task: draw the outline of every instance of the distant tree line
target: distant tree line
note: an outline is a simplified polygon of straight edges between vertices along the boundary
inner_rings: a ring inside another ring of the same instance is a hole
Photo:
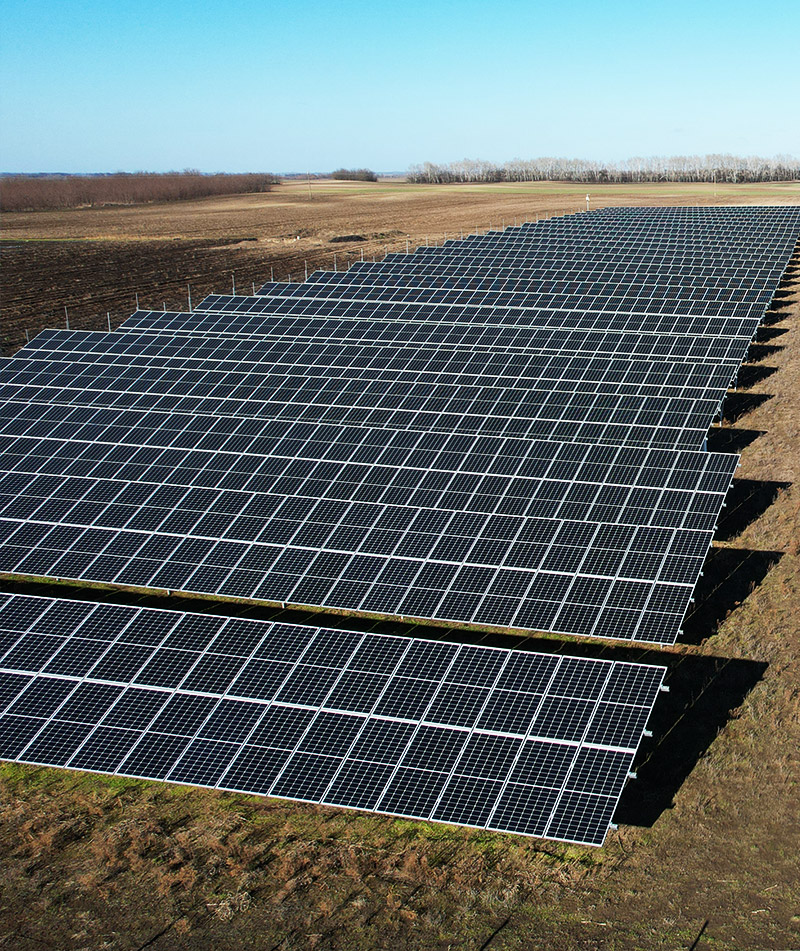
[[[365,168],[357,169],[347,169],[341,168],[331,172],[331,178],[339,180],[356,181],[362,181],[377,182],[378,178],[377,174],[373,171]]]
[[[419,183],[512,182],[550,181],[578,182],[590,184],[611,183],[668,182],[703,182],[734,183],[800,180],[800,159],[786,155],[769,158],[713,154],[702,156],[686,156],[633,158],[617,163],[606,163],[576,159],[546,157],[526,160],[514,159],[500,165],[485,161],[465,159],[447,164],[424,163],[410,167],[407,177],[409,182]]]
[[[30,211],[71,208],[85,206],[122,205],[194,199],[214,195],[266,192],[280,180],[272,173],[214,174],[203,174],[196,170],[186,170],[181,172],[155,173],[142,172],[101,175],[61,175],[52,177],[39,175],[11,175],[0,178],[0,207],[4,211]]]

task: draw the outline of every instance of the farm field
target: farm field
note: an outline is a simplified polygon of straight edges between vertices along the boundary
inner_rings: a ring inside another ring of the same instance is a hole
[[[0,948],[217,949],[491,949],[784,949],[800,947],[800,828],[797,821],[800,762],[800,264],[797,258],[758,338],[757,361],[746,366],[710,447],[742,451],[742,465],[682,639],[674,649],[659,651],[565,642],[568,652],[669,665],[671,690],[657,705],[635,781],[629,786],[618,815],[619,828],[599,851],[491,833],[139,781],[0,764],[0,845],[4,859]],[[457,233],[585,207],[585,185],[408,186],[394,181],[371,186],[312,182],[281,185],[271,193],[160,206],[7,215],[3,243],[5,353],[11,353],[42,326],[63,325],[66,304],[72,326],[98,329],[126,318],[138,291],[141,306],[185,307],[187,280],[196,301],[211,290],[246,289],[270,276],[302,278],[305,259],[311,268],[376,254]],[[800,184],[761,186],[619,186],[591,189],[592,204],[796,203]],[[560,640],[529,640],[536,649],[561,650]],[[345,235],[361,235],[356,242],[331,242]]]
[[[54,326],[96,330],[120,324],[135,308],[136,294],[142,307],[188,309],[188,283],[194,303],[210,292],[249,291],[274,275],[277,280],[301,280],[307,268],[343,268],[363,256],[370,258],[443,238],[544,215],[572,213],[585,207],[587,186],[544,183],[430,186],[387,180],[372,184],[326,181],[302,182],[293,179],[264,194],[217,197],[169,204],[4,214],[0,250],[2,269],[2,354],[11,354],[41,329]],[[671,204],[794,203],[800,201],[800,183],[755,185],[618,185],[589,188],[591,208],[612,204]]]

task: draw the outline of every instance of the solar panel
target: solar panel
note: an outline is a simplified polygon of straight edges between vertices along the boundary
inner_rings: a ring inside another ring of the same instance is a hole
[[[663,644],[676,640],[738,457],[705,452],[705,437],[781,279],[800,235],[800,208],[606,209],[459,239],[333,273],[316,272],[302,285],[269,283],[256,296],[210,295],[193,314],[138,311],[114,334],[47,331],[0,368],[0,571],[44,577],[476,626]],[[179,782],[591,844],[602,843],[665,671],[658,667],[295,625],[0,594],[0,757]]]
[[[548,299],[530,307],[510,306],[470,306],[454,301],[438,304],[411,300],[351,299],[337,296],[319,297],[289,294],[285,296],[264,296],[236,297],[225,295],[213,295],[201,302],[196,309],[202,313],[214,313],[222,310],[245,314],[287,316],[334,316],[354,319],[473,323],[479,326],[580,328],[586,330],[609,329],[639,333],[677,333],[752,337],[766,305],[748,305],[746,314],[724,313],[728,305],[720,305],[717,313],[696,313],[689,301],[678,301],[667,312],[657,301],[646,311],[637,311],[634,301],[604,297],[605,307],[593,309],[583,305],[577,295],[573,301]],[[122,329],[135,329],[126,322]]]
[[[373,284],[340,280],[335,283],[318,284],[310,282],[295,285],[275,284],[264,285],[257,296],[265,300],[279,301],[289,298],[377,301],[408,303],[431,306],[455,305],[480,311],[490,308],[549,309],[590,311],[607,311],[609,300],[623,302],[617,309],[627,312],[670,314],[695,314],[712,317],[727,316],[744,318],[759,317],[769,297],[753,300],[744,299],[752,292],[739,290],[704,289],[691,284],[683,293],[660,285],[604,284],[599,287],[551,287],[552,282],[529,282],[525,292],[479,289],[463,290],[400,286],[388,282],[383,271],[384,280]],[[202,303],[197,309],[206,310],[209,305]],[[355,276],[360,277],[365,273],[361,270]]]
[[[453,348],[475,352],[554,353],[646,360],[654,358],[672,362],[706,362],[727,363],[736,367],[744,360],[750,345],[750,337],[742,335],[690,334],[684,331],[667,334],[643,333],[617,329],[615,321],[600,329],[575,329],[568,327],[525,327],[460,324],[452,322],[411,322],[305,315],[296,317],[276,315],[240,315],[227,312],[189,313],[139,311],[126,321],[120,330],[143,333],[153,332],[194,337],[199,342],[202,334],[268,342],[289,339],[296,341],[374,343],[388,344],[407,343],[412,346],[434,344],[440,348]],[[45,338],[46,331],[33,341],[34,345]]]
[[[708,428],[720,413],[726,387],[720,386],[683,395],[627,392],[625,387],[589,381],[582,387],[566,382],[560,386],[544,381],[541,387],[482,386],[473,384],[398,380],[393,372],[363,369],[344,376],[289,376],[280,372],[259,382],[256,376],[227,371],[182,368],[177,361],[148,371],[138,367],[104,366],[98,363],[65,365],[59,361],[11,359],[0,371],[0,399],[80,406],[112,406],[147,409],[171,408],[174,412],[268,419],[292,419],[310,422],[336,422],[388,429],[473,433],[675,448],[698,449],[703,446]]]
[[[566,357],[563,353],[474,352],[467,349],[443,349],[437,345],[413,346],[408,341],[392,346],[372,342],[310,341],[297,338],[268,341],[258,337],[246,342],[222,338],[167,334],[109,333],[74,331],[56,331],[41,335],[19,353],[19,359],[90,363],[142,367],[178,366],[188,370],[234,371],[250,381],[269,374],[346,375],[350,380],[373,370],[405,380],[435,379],[440,382],[491,385],[534,385],[533,380],[609,382],[641,391],[651,387],[663,395],[684,396],[687,389],[726,389],[732,381],[734,368],[716,362],[682,361],[676,363],[578,355]]]
[[[294,432],[275,433],[271,444],[253,439],[249,460],[240,454],[146,449],[133,458],[128,446],[97,453],[98,442],[22,439],[6,444],[2,459],[9,473],[0,483],[1,569],[20,573],[149,586],[369,612],[536,629],[608,638],[673,642],[712,537],[714,523],[738,460],[735,456],[703,453],[635,452],[541,442],[486,440],[459,443],[458,437],[420,437],[386,446],[375,433],[367,440],[355,427],[350,433],[325,430],[301,449]],[[241,489],[212,488],[229,476],[238,476]],[[49,475],[65,469],[86,475]]]
[[[593,845],[602,845],[666,670],[662,667],[249,620],[24,596],[0,596],[0,757],[20,762],[132,776],[284,798]]]

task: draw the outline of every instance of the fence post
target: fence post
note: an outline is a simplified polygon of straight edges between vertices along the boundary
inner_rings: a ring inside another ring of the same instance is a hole
[[[192,312],[191,291],[190,286],[187,282],[188,307],[190,313]]]

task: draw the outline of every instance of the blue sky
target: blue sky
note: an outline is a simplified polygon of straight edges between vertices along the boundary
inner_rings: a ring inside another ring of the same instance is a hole
[[[496,161],[552,155],[610,161],[636,155],[730,152],[741,154],[800,154],[799,68],[800,2],[784,0],[755,5],[734,0],[695,0],[658,4],[628,0],[481,3],[470,0],[409,0],[405,2],[204,0],[5,0],[0,45],[0,171],[101,171],[197,167],[204,171],[325,171],[341,166],[367,166],[379,171],[404,170],[414,162],[480,158]]]

